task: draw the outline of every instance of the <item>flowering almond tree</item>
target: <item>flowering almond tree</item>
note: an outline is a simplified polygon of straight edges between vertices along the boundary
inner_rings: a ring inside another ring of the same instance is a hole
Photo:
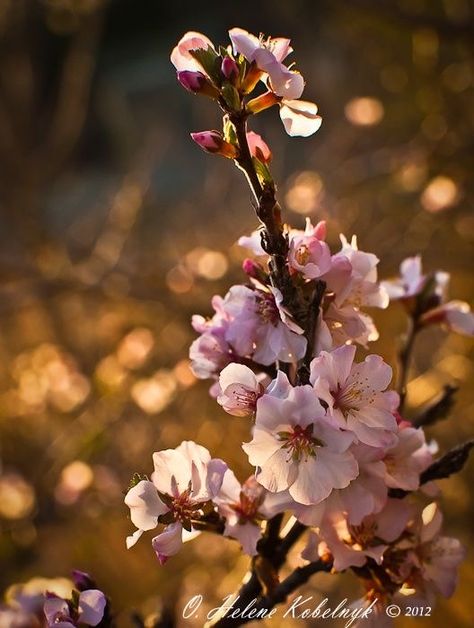
[[[127,539],[129,549],[146,533],[153,530],[151,543],[159,564],[171,563],[185,541],[203,532],[232,538],[249,557],[250,569],[235,597],[241,609],[251,604],[252,613],[233,614],[232,599],[210,618],[205,626],[238,626],[263,617],[318,572],[337,573],[348,570],[361,583],[362,598],[355,604],[367,609],[364,625],[385,626],[392,621],[387,610],[393,602],[400,607],[433,605],[436,595],[451,596],[456,585],[457,569],[466,552],[458,540],[443,535],[436,481],[462,469],[474,440],[437,457],[437,446],[426,442],[424,428],[447,413],[455,390],[448,388],[410,421],[403,415],[410,358],[416,338],[428,325],[441,325],[452,332],[474,336],[474,317],[466,303],[447,299],[448,275],[442,272],[423,273],[419,256],[402,261],[399,278],[378,282],[376,255],[358,249],[356,237],[340,236],[341,248],[333,252],[326,241],[326,223],[312,224],[309,218],[303,231],[284,224],[270,168],[272,152],[262,138],[248,128],[254,116],[275,106],[289,136],[311,136],[322,124],[315,104],[302,100],[305,81],[288,58],[292,51],[289,39],[255,36],[237,27],[229,30],[230,46],[215,46],[204,34],[187,32],[170,54],[180,84],[190,92],[207,97],[223,111],[223,129],[193,132],[190,137],[206,152],[228,158],[244,173],[253,195],[259,228],[238,242],[253,255],[243,262],[244,282],[213,298],[213,316],[194,315],[192,324],[198,336],[189,350],[195,376],[212,381],[210,393],[229,415],[227,432],[232,439],[232,421],[245,421],[248,426],[248,441],[239,444],[253,470],[249,478],[238,478],[225,462],[191,440],[153,454],[153,470],[150,477],[135,475],[125,498],[135,530]],[[44,602],[44,621],[46,626],[112,625],[107,599],[83,575],[71,600],[50,594]],[[379,336],[369,308],[384,308],[398,300],[406,310],[409,325],[398,368],[398,382],[395,386],[391,366],[368,348]],[[292,547],[302,538],[306,543],[300,566],[283,579],[280,572]]]

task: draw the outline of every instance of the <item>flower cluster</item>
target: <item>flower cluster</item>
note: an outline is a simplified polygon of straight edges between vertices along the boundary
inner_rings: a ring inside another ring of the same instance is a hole
[[[66,579],[51,579],[35,578],[24,584],[13,585],[7,592],[5,605],[0,605],[0,628],[76,628],[76,626],[84,626],[104,628],[111,625],[108,600],[102,591],[96,588],[95,583],[87,573],[76,570],[72,573],[72,582]]]
[[[392,369],[379,354],[368,353],[368,344],[379,336],[367,308],[387,308],[391,300],[401,300],[411,320],[411,339],[425,327],[437,323],[457,332],[474,335],[474,317],[466,303],[446,300],[447,273],[422,274],[419,256],[403,261],[399,279],[378,282],[378,257],[358,249],[356,237],[340,236],[340,249],[330,250],[324,221],[314,225],[307,218],[305,230],[283,225],[268,164],[272,153],[260,137],[247,129],[247,118],[276,103],[289,135],[310,135],[321,124],[314,105],[299,100],[305,84],[300,73],[284,63],[291,50],[289,39],[256,37],[237,27],[229,31],[232,46],[216,48],[203,34],[187,32],[170,55],[182,86],[215,99],[224,112],[224,131],[193,134],[193,139],[208,151],[234,159],[247,176],[254,193],[262,226],[238,242],[254,256],[244,261],[245,283],[232,286],[224,297],[214,296],[212,317],[194,316],[191,324],[199,335],[190,348],[191,367],[198,378],[212,380],[211,394],[228,414],[248,421],[249,439],[241,445],[253,474],[241,484],[227,464],[193,442],[185,441],[175,449],[153,454],[154,471],[150,479],[136,476],[125,498],[136,532],[126,540],[130,548],[145,531],[161,527],[151,543],[161,564],[180,549],[183,542],[206,530],[236,539],[246,554],[254,556],[262,550],[261,538],[286,514],[308,531],[303,558],[332,566],[333,571],[352,569],[365,585],[368,604],[377,598],[377,609],[401,596],[432,601],[433,591],[449,596],[453,592],[457,566],[465,554],[458,540],[440,536],[441,515],[436,502],[425,506],[427,496],[437,496],[438,488],[425,474],[433,465],[437,444],[427,443],[424,430],[403,417],[406,373],[401,374],[398,392],[392,388]],[[248,100],[259,81],[267,91]],[[404,349],[401,370],[407,369],[408,349]]]

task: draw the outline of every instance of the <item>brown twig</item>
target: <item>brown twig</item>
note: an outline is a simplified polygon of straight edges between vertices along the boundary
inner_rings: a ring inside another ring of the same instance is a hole
[[[399,366],[398,387],[398,391],[400,398],[399,412],[402,413],[404,409],[405,405],[407,390],[407,385],[410,363],[416,337],[419,327],[415,317],[410,318],[409,326],[404,343],[399,352]]]

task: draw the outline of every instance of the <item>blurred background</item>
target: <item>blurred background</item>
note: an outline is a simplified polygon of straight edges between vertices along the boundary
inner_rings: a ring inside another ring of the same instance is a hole
[[[318,102],[324,121],[320,132],[308,139],[288,139],[274,109],[259,115],[257,128],[274,151],[273,169],[288,221],[301,227],[304,215],[328,221],[330,242],[337,246],[339,232],[359,234],[359,246],[380,256],[380,276],[394,275],[402,258],[421,251],[426,271],[442,268],[452,273],[451,295],[472,302],[474,166],[474,4],[468,0],[273,0],[208,3],[140,0],[0,0],[0,589],[35,576],[67,576],[73,567],[90,571],[111,598],[121,626],[131,625],[127,609],[153,614],[184,605],[191,595],[201,592],[210,608],[233,590],[248,565],[232,541],[203,537],[188,546],[164,568],[158,566],[146,535],[132,551],[125,550],[125,537],[132,529],[122,497],[133,472],[150,473],[152,452],[193,438],[228,460],[242,480],[251,472],[237,443],[248,437],[247,423],[229,418],[207,395],[208,382],[197,382],[189,370],[187,352],[194,335],[189,324],[192,313],[210,314],[210,297],[242,278],[236,239],[256,226],[244,180],[228,161],[204,155],[190,142],[189,131],[220,127],[219,113],[209,100],[189,95],[177,85],[168,54],[185,30],[201,30],[217,43],[227,43],[227,29],[234,26],[293,38],[298,64],[307,81],[306,99]],[[438,331],[426,331],[418,340],[409,393],[411,411],[437,393],[444,383],[456,381],[462,386],[450,418],[427,432],[445,449],[471,436],[474,427],[473,342]],[[472,546],[474,502],[470,492],[473,462],[460,475],[442,483],[447,530]],[[459,589],[450,601],[440,601],[432,617],[423,619],[423,626],[472,626],[474,567],[470,559],[463,565]],[[383,337],[372,348],[393,364],[405,319],[396,306],[375,316]],[[337,600],[361,594],[351,578],[320,576],[312,579],[307,591]],[[200,626],[203,620],[180,621],[177,625]],[[417,625],[419,618],[399,625]]]

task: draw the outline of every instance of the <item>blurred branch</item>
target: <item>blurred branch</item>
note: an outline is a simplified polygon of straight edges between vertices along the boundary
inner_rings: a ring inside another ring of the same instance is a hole
[[[403,344],[399,352],[399,364],[398,387],[398,392],[400,396],[399,412],[403,415],[407,391],[407,384],[411,358],[417,333],[419,328],[414,317],[409,318],[409,327]]]
[[[443,390],[435,399],[430,401],[428,405],[414,418],[412,422],[415,427],[425,427],[433,424],[440,420],[447,418],[455,402],[455,395],[460,387],[448,384],[444,386]]]

